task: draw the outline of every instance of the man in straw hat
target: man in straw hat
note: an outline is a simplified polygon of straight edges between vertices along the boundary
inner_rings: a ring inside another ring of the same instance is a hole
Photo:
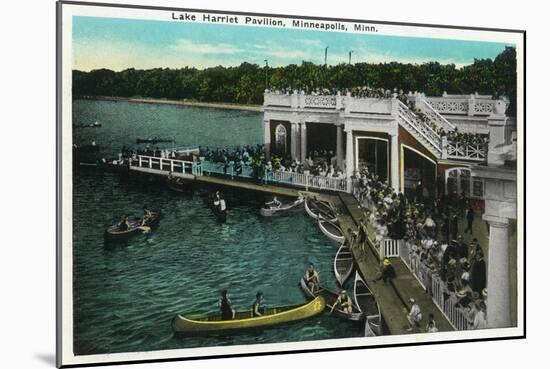
[[[388,258],[384,258],[382,265],[382,271],[380,277],[377,278],[372,281],[374,282],[378,282],[376,281],[383,280],[385,284],[389,279],[390,283],[391,283],[394,278],[396,277],[396,273],[389,259]]]

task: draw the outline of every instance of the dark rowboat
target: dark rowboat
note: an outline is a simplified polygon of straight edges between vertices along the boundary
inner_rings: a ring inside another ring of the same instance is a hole
[[[340,286],[343,286],[346,281],[348,280],[352,273],[354,266],[354,260],[353,260],[350,248],[347,242],[343,242],[339,248],[334,259],[333,265],[336,278]]]
[[[382,334],[382,317],[379,306],[374,296],[369,288],[356,270],[354,285],[354,300],[360,311],[364,313],[366,319],[365,330],[365,336],[374,336]]]
[[[164,143],[168,143],[175,142],[175,140],[171,138],[164,138],[154,137],[152,138],[137,138],[136,140],[136,144],[151,144]]]
[[[315,298],[318,296],[322,296],[325,300],[326,304],[325,308],[330,311],[338,298],[338,294],[322,287],[315,293],[310,290],[303,277],[300,282],[301,287],[306,295],[310,298]],[[352,313],[347,313],[337,308],[333,310],[332,314],[341,318],[354,321],[358,321],[363,319],[363,315],[354,302],[352,308]]]
[[[311,217],[315,219],[326,219],[332,221],[336,221],[337,219],[331,207],[328,203],[322,201],[309,198],[306,198],[305,203],[305,207],[307,214]]]
[[[193,191],[192,184],[191,182],[184,179],[180,177],[174,177],[176,176],[172,177],[168,177],[166,182],[169,189],[176,192],[186,193],[190,193]]]
[[[186,317],[181,314],[176,315],[172,322],[172,326],[174,331],[181,334],[194,335],[198,334],[227,332],[266,327],[297,321],[312,317],[322,312],[325,307],[325,301],[323,297],[319,296],[308,303],[299,305],[265,308],[262,316],[254,317],[251,309],[246,311],[236,312],[234,320],[222,320],[220,313],[212,314],[204,316],[190,316]]]
[[[268,217],[282,214],[287,212],[293,209],[296,209],[304,203],[304,198],[298,198],[297,200],[291,203],[285,204],[281,204],[280,206],[274,207],[264,206],[264,207],[260,209],[260,214],[265,217]]]
[[[341,228],[336,224],[330,221],[319,218],[318,223],[319,227],[324,234],[329,238],[339,244],[343,243],[345,241],[345,237],[343,232]]]
[[[95,122],[87,124],[82,125],[79,127],[84,128],[99,128],[103,125],[97,121],[95,121]]]
[[[151,228],[155,226],[160,222],[160,218],[161,214],[160,211],[151,211],[152,214],[151,217],[141,224],[143,218],[135,217],[129,220],[129,225],[127,229],[121,230],[119,223],[116,224],[108,228],[105,232],[105,237],[109,239],[123,239],[137,234],[141,234],[150,232]]]

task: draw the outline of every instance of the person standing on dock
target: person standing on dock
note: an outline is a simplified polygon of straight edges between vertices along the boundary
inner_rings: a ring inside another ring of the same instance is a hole
[[[420,328],[420,323],[422,319],[422,315],[421,310],[419,306],[416,302],[414,298],[410,298],[409,301],[411,305],[411,307],[407,315],[407,319],[409,323],[409,327],[406,331],[411,332],[416,328]]]
[[[382,279],[385,284],[387,280],[388,281],[393,284],[393,280],[396,276],[396,272],[388,258],[384,258],[382,265],[382,271],[380,277],[377,278],[372,281],[376,282]]]
[[[475,216],[475,213],[472,207],[473,206],[470,206],[467,212],[466,216],[467,222],[467,226],[465,230],[464,229],[464,233],[468,233],[473,234],[473,230],[472,228]]]

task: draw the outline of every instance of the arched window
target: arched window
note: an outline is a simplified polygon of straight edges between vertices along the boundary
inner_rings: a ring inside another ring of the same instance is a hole
[[[276,148],[277,152],[286,154],[287,131],[284,125],[279,123],[276,127],[275,132],[275,140]]]
[[[460,195],[463,191],[468,198],[483,198],[484,190],[484,184],[481,178],[471,176],[471,169],[467,168],[452,168],[445,171],[445,190],[448,195],[455,193]]]

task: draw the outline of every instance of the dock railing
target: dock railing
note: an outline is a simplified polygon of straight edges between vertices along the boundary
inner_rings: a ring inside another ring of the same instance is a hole
[[[438,272],[429,268],[426,263],[422,261],[420,255],[412,249],[411,245],[404,240],[388,239],[384,239],[379,249],[383,253],[383,257],[400,257],[410,270],[424,289],[431,295],[434,302],[444,314],[455,329],[460,330],[467,330],[472,328],[465,310],[457,305],[459,300],[453,292],[449,291],[446,283],[441,277]]]
[[[389,239],[387,238],[382,240],[380,244],[380,250],[381,258],[388,257],[399,257],[400,255],[400,251],[401,245],[404,241],[403,240]]]
[[[180,174],[196,175],[197,168],[195,163],[190,161],[186,161],[174,159],[141,155],[139,155],[134,159],[130,159],[130,168],[135,167],[140,168],[144,168],[168,173],[171,172],[175,175]]]
[[[346,178],[341,178],[325,176],[319,176],[303,173],[280,171],[273,171],[268,178],[275,182],[285,184],[303,187],[307,190],[311,188],[323,190],[339,191],[343,192],[347,192],[347,182]]]
[[[347,192],[347,182],[346,178],[340,178],[325,176],[318,176],[307,173],[302,173],[282,171],[270,171],[258,166],[254,166],[239,162],[230,161],[226,163],[220,162],[213,162],[205,160],[189,161],[151,156],[139,155],[134,159],[130,160],[130,169],[135,169],[140,168],[146,171],[157,172],[164,174],[171,173],[176,176],[180,174],[197,176],[212,175],[228,176],[233,179],[240,178],[268,183],[288,185],[305,188],[306,190],[313,189]]]

